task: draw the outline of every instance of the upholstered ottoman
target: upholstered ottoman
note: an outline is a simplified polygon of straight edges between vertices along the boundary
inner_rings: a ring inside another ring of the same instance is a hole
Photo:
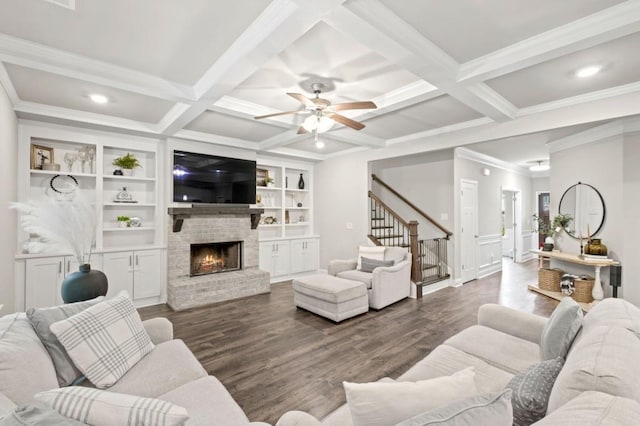
[[[296,306],[337,322],[367,312],[369,308],[367,289],[364,283],[357,281],[349,280],[328,275],[314,275],[293,280],[294,302]]]

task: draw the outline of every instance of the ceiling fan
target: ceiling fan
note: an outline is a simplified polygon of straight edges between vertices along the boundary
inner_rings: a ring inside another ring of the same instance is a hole
[[[356,130],[361,130],[366,126],[362,123],[351,119],[338,113],[339,111],[359,109],[373,109],[377,108],[374,102],[369,101],[353,102],[348,102],[332,105],[330,101],[324,98],[320,98],[320,94],[325,85],[321,83],[313,83],[311,86],[315,95],[312,99],[298,93],[286,93],[303,104],[305,108],[300,110],[281,112],[253,117],[256,119],[262,119],[277,116],[292,114],[302,114],[309,115],[300,127],[297,133],[300,134],[311,132],[322,133],[327,131],[337,122]]]

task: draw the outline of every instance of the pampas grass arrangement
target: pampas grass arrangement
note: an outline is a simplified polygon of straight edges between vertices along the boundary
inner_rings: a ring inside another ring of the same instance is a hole
[[[21,213],[20,224],[25,231],[32,234],[36,234],[44,241],[47,251],[68,252],[74,253],[79,264],[89,264],[92,250],[95,243],[96,228],[97,224],[95,207],[81,192],[69,184],[68,191],[65,190],[64,195],[73,194],[73,197],[61,197],[55,193],[46,193],[43,197],[23,203],[19,202],[10,203],[10,207],[16,209]]]

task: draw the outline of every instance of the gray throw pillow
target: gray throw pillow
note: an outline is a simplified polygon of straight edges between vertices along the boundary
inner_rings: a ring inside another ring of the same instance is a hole
[[[365,257],[361,257],[361,266],[360,271],[370,273],[372,273],[375,268],[380,267],[388,267],[394,265],[394,260],[380,260],[372,259]]]
[[[583,319],[583,313],[581,308],[571,297],[565,297],[556,308],[553,312],[543,330],[540,345],[540,360],[550,360],[559,357],[566,358],[572,343],[581,327]]]
[[[527,426],[532,424],[543,418],[546,413],[551,392],[556,379],[562,368],[565,360],[561,357],[541,362],[533,365],[513,377],[507,385],[505,389],[511,389],[513,393],[511,401],[513,409],[513,426]]]
[[[14,426],[37,425],[75,426],[86,425],[86,424],[62,415],[55,410],[42,403],[34,402],[16,408],[6,416],[0,419],[0,426]]]
[[[26,311],[27,316],[40,340],[46,349],[54,365],[58,382],[60,387],[69,386],[84,376],[71,360],[66,351],[57,338],[50,330],[50,325],[55,322],[66,319],[76,314],[81,312],[103,300],[103,295],[96,298],[86,301],[45,308],[31,308]]]
[[[478,395],[457,401],[443,407],[425,412],[397,424],[396,426],[457,426],[480,425],[503,426],[511,426],[513,420],[511,403],[512,393],[508,388],[499,393],[495,393]]]

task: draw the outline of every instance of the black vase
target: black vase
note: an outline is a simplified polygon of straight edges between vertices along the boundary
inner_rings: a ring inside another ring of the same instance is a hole
[[[305,187],[305,183],[303,178],[303,174],[301,172],[298,182],[298,189],[303,190]]]
[[[83,264],[79,266],[79,270],[68,275],[62,282],[61,291],[62,298],[65,303],[70,303],[89,300],[99,296],[103,296],[107,294],[108,286],[108,282],[105,274],[98,270],[92,270],[90,264]]]

